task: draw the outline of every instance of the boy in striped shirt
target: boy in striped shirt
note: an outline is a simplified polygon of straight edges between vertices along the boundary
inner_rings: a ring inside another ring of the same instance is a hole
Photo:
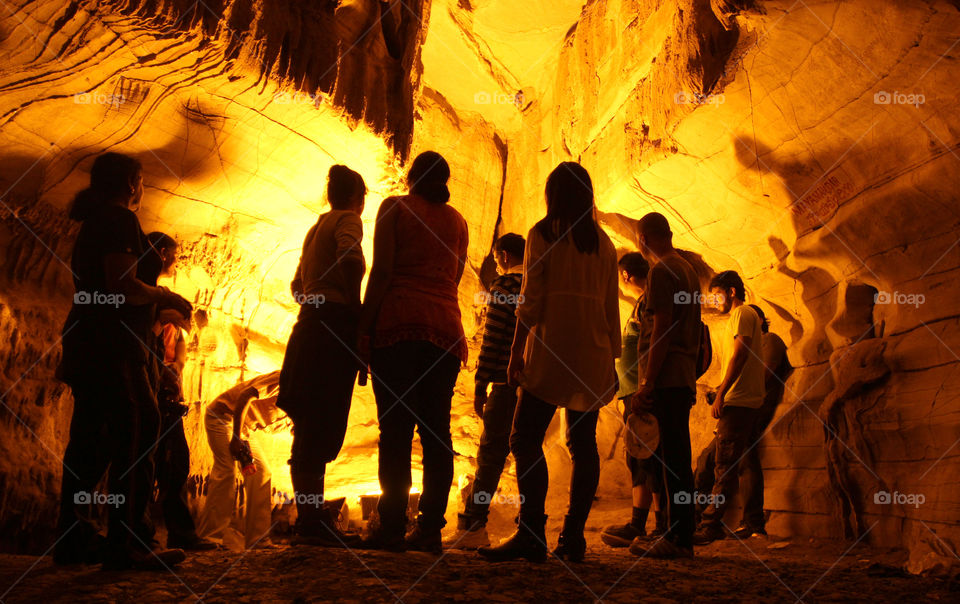
[[[525,240],[521,235],[510,233],[499,238],[494,245],[494,256],[499,274],[485,295],[486,307],[481,348],[475,380],[475,410],[483,421],[483,430],[477,455],[477,471],[472,491],[458,520],[458,531],[446,542],[445,547],[459,549],[474,549],[490,544],[486,528],[489,506],[497,491],[499,480],[510,449],[509,440],[517,398],[517,389],[507,384],[507,368],[516,325],[516,310],[520,297]]]

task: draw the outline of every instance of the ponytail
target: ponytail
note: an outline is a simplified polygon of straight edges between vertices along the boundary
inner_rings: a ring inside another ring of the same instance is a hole
[[[450,193],[447,185],[450,175],[450,169],[448,163],[438,152],[428,151],[417,156],[414,160],[408,173],[407,182],[411,193],[418,195],[433,203],[444,204],[450,200]]]

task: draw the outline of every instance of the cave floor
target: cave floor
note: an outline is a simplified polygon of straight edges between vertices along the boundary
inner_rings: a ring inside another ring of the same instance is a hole
[[[175,572],[104,572],[95,567],[53,567],[50,558],[4,555],[0,557],[0,602],[32,601],[187,601],[258,602],[262,601],[419,602],[572,602],[595,601],[624,602],[698,602],[743,601],[782,602],[958,601],[957,587],[940,580],[911,576],[898,569],[896,553],[845,543],[802,540],[780,541],[755,538],[742,542],[731,539],[698,549],[696,560],[679,562],[638,559],[624,550],[613,550],[600,543],[598,533],[590,533],[587,561],[574,565],[553,560],[538,565],[525,562],[488,564],[473,553],[449,551],[440,557],[422,553],[397,554],[283,546],[240,553],[223,550],[192,555]]]

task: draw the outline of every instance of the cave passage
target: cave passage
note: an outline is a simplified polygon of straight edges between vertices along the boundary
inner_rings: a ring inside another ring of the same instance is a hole
[[[674,0],[352,0],[307,2],[139,0],[0,0],[0,600],[637,601],[880,601],[952,599],[960,562],[960,278],[960,94],[960,4],[954,0]]]

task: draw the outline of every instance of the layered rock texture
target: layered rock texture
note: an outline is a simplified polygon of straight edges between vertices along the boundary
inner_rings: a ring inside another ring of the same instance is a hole
[[[960,543],[960,422],[958,294],[960,121],[956,118],[960,13],[955,2],[716,0],[413,1],[384,8],[365,0],[335,2],[10,0],[0,9],[0,192],[0,320],[3,405],[0,426],[0,527],[3,549],[44,551],[49,541],[71,403],[69,391],[51,377],[59,354],[58,332],[72,295],[68,262],[76,227],[64,215],[71,196],[84,185],[93,156],[109,148],[135,155],[146,165],[147,196],[139,217],[146,231],[164,230],[181,241],[181,264],[168,284],[196,302],[208,319],[192,332],[187,380],[191,445],[203,451],[200,407],[239,378],[277,368],[296,309],[286,292],[303,236],[322,207],[326,167],[343,162],[361,171],[371,189],[364,218],[370,235],[379,200],[401,190],[404,163],[421,150],[438,149],[451,162],[453,201],[471,227],[470,266],[460,292],[467,334],[476,333],[481,287],[491,277],[489,250],[496,234],[527,231],[543,213],[543,182],[558,161],[579,160],[593,176],[601,219],[620,248],[635,249],[633,221],[650,210],[669,217],[680,246],[702,257],[701,272],[737,269],[747,280],[748,301],[760,305],[786,343],[794,367],[782,406],[761,445],[771,533],[839,537],[910,549],[912,571],[950,564]],[[359,389],[345,451],[330,479],[345,496],[375,490],[376,427],[370,391]],[[628,490],[613,404],[601,417],[602,498],[624,498]],[[473,372],[463,371],[453,409],[458,474],[466,482],[480,429],[467,398]],[[564,505],[568,464],[559,420],[548,441],[553,519]],[[278,489],[290,489],[284,465],[289,432],[269,436]],[[707,443],[714,425],[702,403],[693,412],[694,449]],[[200,493],[208,462],[202,452],[194,458],[195,489]],[[721,380],[715,368],[701,380],[703,390]],[[715,338],[724,318],[710,315]]]

